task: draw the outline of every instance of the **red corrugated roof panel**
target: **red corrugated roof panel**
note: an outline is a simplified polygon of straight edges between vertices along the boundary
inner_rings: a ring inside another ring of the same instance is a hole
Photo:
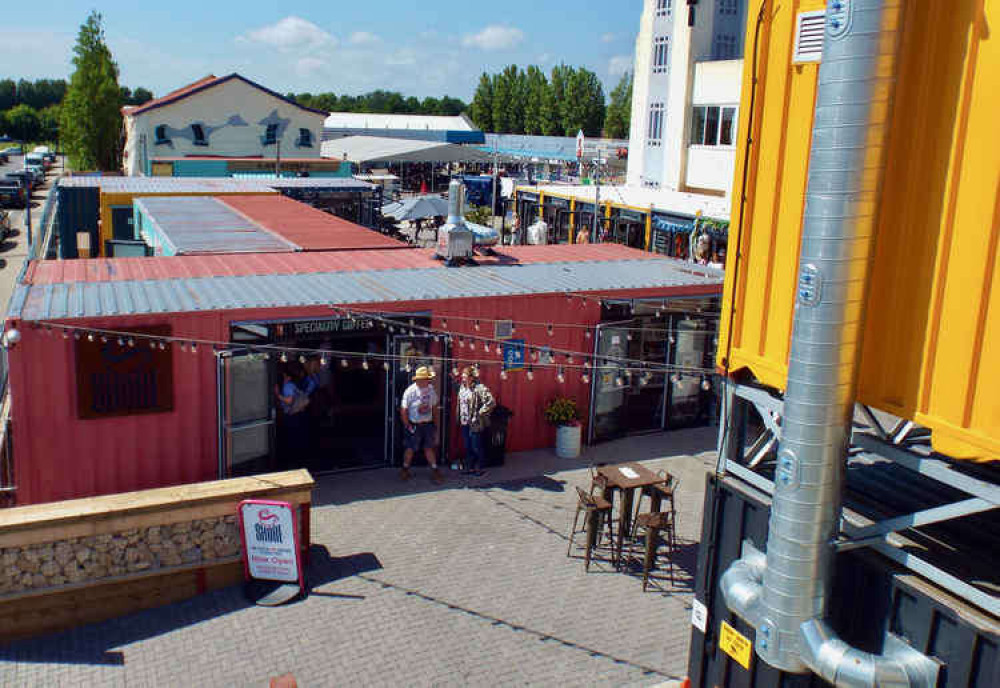
[[[30,284],[168,279],[195,277],[381,270],[392,270],[437,267],[445,269],[443,263],[433,258],[434,250],[412,248],[405,250],[332,251],[268,254],[229,254],[225,255],[123,258],[38,261],[25,277]],[[645,259],[674,260],[659,255],[614,244],[585,244],[581,245],[505,246],[498,249],[496,256],[479,256],[476,261],[482,265],[501,264],[532,264],[570,262],[600,262]]]
[[[283,196],[257,199],[248,198],[221,197],[217,199],[251,221],[307,251],[330,251],[372,249],[409,249],[407,244],[346,220]]]

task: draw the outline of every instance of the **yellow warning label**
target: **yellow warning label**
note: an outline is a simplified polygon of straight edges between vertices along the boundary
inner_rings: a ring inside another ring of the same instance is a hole
[[[719,643],[719,647],[728,655],[746,669],[749,669],[752,649],[752,644],[749,639],[737,631],[724,620],[721,624]]]

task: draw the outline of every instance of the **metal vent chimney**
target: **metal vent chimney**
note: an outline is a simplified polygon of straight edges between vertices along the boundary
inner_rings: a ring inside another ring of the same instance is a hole
[[[884,655],[875,656],[850,648],[824,623],[833,568],[832,540],[838,532],[847,448],[855,396],[866,299],[882,182],[904,0],[828,0],[823,55],[819,72],[797,286],[795,314],[765,564],[756,557],[738,561],[723,577],[721,586],[729,607],[756,627],[756,652],[768,665],[799,674],[811,669],[838,686],[926,686],[930,660],[906,646],[899,647],[887,641]]]
[[[456,178],[449,183],[449,212],[446,224],[439,228],[436,257],[446,260],[448,265],[452,266],[471,259],[473,255],[473,232],[465,223],[463,215],[463,195],[464,187]]]

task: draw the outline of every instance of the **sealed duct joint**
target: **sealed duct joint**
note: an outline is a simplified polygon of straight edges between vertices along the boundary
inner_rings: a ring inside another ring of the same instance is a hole
[[[763,573],[766,566],[766,556],[754,547],[750,541],[743,541],[741,557],[730,566],[720,579],[720,588],[728,609],[752,626],[757,627],[761,619],[760,601]]]

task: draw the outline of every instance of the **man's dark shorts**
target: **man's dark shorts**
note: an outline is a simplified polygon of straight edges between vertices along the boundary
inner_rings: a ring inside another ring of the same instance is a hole
[[[437,430],[434,423],[422,423],[412,425],[413,432],[409,432],[404,429],[404,448],[412,450],[416,452],[422,449],[433,448],[437,447]]]

